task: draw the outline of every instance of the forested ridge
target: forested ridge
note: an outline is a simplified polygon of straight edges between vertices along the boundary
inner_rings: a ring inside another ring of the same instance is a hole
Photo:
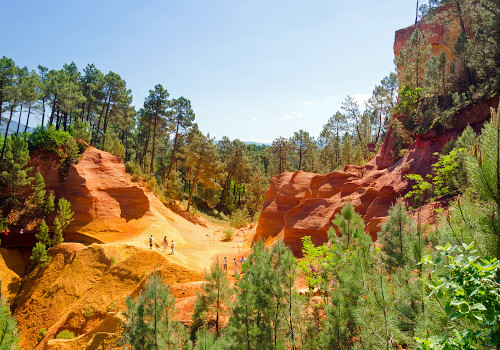
[[[303,258],[298,261],[279,238],[270,248],[257,241],[232,286],[220,261],[215,261],[198,296],[190,326],[175,321],[175,299],[157,275],[149,276],[144,291],[137,299],[129,298],[123,316],[121,346],[138,349],[500,349],[500,104],[478,134],[468,126],[458,139],[450,141],[436,157],[432,175],[406,175],[415,182],[412,190],[392,207],[375,243],[365,231],[364,221],[348,200],[333,220],[326,245],[315,246],[307,236],[303,238]],[[350,95],[327,121],[317,138],[300,129],[288,138],[278,137],[269,146],[248,144],[225,137],[216,141],[198,128],[190,101],[184,97],[173,98],[161,84],[152,87],[141,108],[135,108],[124,80],[117,73],[104,74],[91,63],[81,71],[72,62],[59,69],[17,67],[14,61],[4,56],[0,61],[0,122],[6,126],[0,158],[2,195],[2,230],[14,224],[24,215],[40,218],[37,246],[32,250],[33,265],[49,263],[46,248],[60,243],[73,214],[68,204],[46,192],[40,174],[30,178],[27,166],[30,149],[52,152],[61,158],[61,180],[89,144],[120,156],[134,180],[145,182],[166,204],[177,205],[175,201],[185,201],[188,212],[194,207],[241,225],[257,217],[270,178],[285,171],[299,170],[326,173],[349,164],[364,164],[376,151],[392,128],[392,159],[398,161],[415,138],[434,129],[453,129],[454,117],[459,110],[500,94],[500,2],[496,0],[433,0],[417,3],[423,21],[436,21],[458,28],[451,54],[433,54],[427,33],[416,28],[395,59],[396,71],[383,79],[363,108]],[[430,227],[408,211],[439,198],[450,199],[449,209],[441,213],[437,224]],[[0,308],[0,347],[15,348],[16,330],[5,301]],[[18,128],[35,116],[41,121],[33,133]],[[309,289],[300,293],[293,287],[299,275],[306,279]],[[18,130],[8,130],[12,120],[17,120]],[[45,219],[55,229],[51,237]]]

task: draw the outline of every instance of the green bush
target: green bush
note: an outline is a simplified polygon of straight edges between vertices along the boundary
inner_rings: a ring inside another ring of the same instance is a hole
[[[228,228],[223,230],[223,236],[224,234],[223,241],[224,241],[228,242],[233,240],[234,232],[234,230],[230,228]]]
[[[71,339],[75,338],[75,334],[72,332],[68,330],[62,330],[56,337],[56,339]]]
[[[54,153],[59,155],[59,149],[65,144],[68,139],[73,137],[67,132],[60,130],[56,130],[54,126],[50,126],[46,128],[39,126],[30,134],[28,138],[28,142],[30,149],[43,149]]]
[[[230,224],[231,226],[236,228],[240,228],[247,225],[248,224],[250,220],[249,216],[248,211],[245,206],[245,208],[236,210],[231,216],[230,219]]]

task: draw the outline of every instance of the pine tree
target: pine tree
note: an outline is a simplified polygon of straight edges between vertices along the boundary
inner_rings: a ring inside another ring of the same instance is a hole
[[[64,240],[62,230],[63,232],[63,229],[61,223],[60,223],[58,218],[56,218],[53,223],[54,227],[54,234],[51,241],[51,245],[54,246],[63,242]]]
[[[40,225],[39,232],[35,236],[38,240],[38,241],[47,246],[49,246],[51,243],[51,239],[49,233],[49,229],[44,220],[43,219]]]
[[[41,172],[37,172],[36,175],[36,180],[34,189],[33,202],[39,211],[44,211],[44,210],[46,206],[46,194],[45,185],[43,177],[40,173]]]
[[[364,229],[365,225],[363,220],[361,216],[356,212],[352,203],[348,201],[343,207],[340,214],[336,214],[335,218],[332,221],[333,226],[338,228],[339,232],[342,236],[342,240],[344,248],[350,247],[354,242],[356,238],[361,237],[364,233]],[[330,228],[328,231],[328,235],[331,242],[336,242],[336,232],[334,228]]]
[[[404,205],[400,203],[395,203],[390,209],[388,213],[388,217],[380,232],[380,242],[384,253],[383,260],[384,264],[391,270],[404,266],[408,259],[407,253],[408,241],[410,235],[414,235],[414,222],[408,214]]]
[[[71,209],[71,205],[69,201],[63,198],[61,198],[58,202],[58,207],[57,216],[56,216],[62,228],[63,229],[67,227],[73,220],[73,217],[74,213]]]
[[[215,323],[215,334],[218,339],[220,335],[220,321],[228,308],[232,292],[227,276],[220,261],[218,259],[212,264],[210,273],[206,273],[205,276],[206,281],[202,287],[202,291],[198,292],[194,308],[194,312],[192,317],[193,321],[192,331],[197,332],[199,328],[207,325],[207,323]]]
[[[132,349],[152,349],[157,350],[162,349],[178,349],[188,342],[186,333],[182,325],[178,322],[174,320],[175,308],[175,298],[171,295],[168,287],[164,285],[158,275],[153,275],[148,280],[144,293],[139,294],[136,302],[129,296],[126,301],[127,311],[123,313],[125,320],[122,324],[123,331],[122,340],[126,344],[130,345]]]
[[[491,224],[485,227],[490,227],[491,233],[489,236],[495,237],[496,245],[495,257],[500,258],[500,218],[500,103],[498,110],[491,109],[491,121],[486,123],[479,138],[472,155],[467,158],[467,177],[480,196],[482,200],[494,203],[494,207],[490,218]]]
[[[46,248],[46,245],[39,241],[32,250],[32,254],[30,258],[35,264],[40,266],[44,266],[48,264],[50,260],[49,259]]]
[[[9,303],[5,299],[1,298],[0,301],[0,349],[5,350],[13,350],[18,349],[18,342],[19,342],[17,326],[15,318],[11,315]]]

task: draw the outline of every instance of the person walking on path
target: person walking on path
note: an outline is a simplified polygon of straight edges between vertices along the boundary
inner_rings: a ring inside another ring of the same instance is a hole
[[[23,234],[23,229],[21,229],[19,233],[19,234]]]
[[[224,257],[223,262],[223,268],[226,273],[227,273],[228,268],[228,264],[227,257]]]
[[[234,275],[235,275],[239,274],[238,265],[238,261],[235,257],[234,259],[234,264],[235,266],[234,271]]]
[[[243,265],[246,261],[246,258],[243,256],[241,256],[240,261],[241,271],[243,271]]]
[[[172,239],[171,244],[171,254],[174,254],[174,242]]]
[[[150,235],[149,240],[150,249],[152,250],[153,244],[153,237],[154,236]]]
[[[9,234],[7,229],[5,229],[4,234],[6,236],[10,235]]]
[[[166,251],[168,248],[168,241],[166,236],[164,236],[163,243],[163,249]]]

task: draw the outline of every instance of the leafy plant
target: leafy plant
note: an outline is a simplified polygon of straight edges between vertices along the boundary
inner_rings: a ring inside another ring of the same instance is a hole
[[[224,241],[228,242],[233,240],[234,232],[235,231],[231,228],[228,228],[223,230],[223,241]]]
[[[75,334],[71,331],[67,330],[62,330],[64,331],[59,332],[57,336],[56,335],[56,339],[71,339],[75,338]]]

